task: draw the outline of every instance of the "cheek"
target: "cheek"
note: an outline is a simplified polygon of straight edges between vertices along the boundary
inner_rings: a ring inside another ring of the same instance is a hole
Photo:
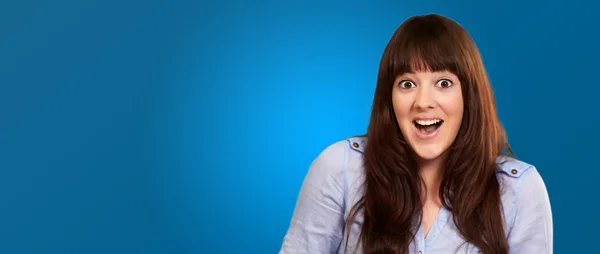
[[[399,96],[394,96],[392,97],[392,101],[395,117],[396,115],[396,119],[401,125],[403,120],[408,119],[410,111],[410,104],[406,102],[410,101],[405,98],[399,98]]]
[[[444,111],[451,120],[452,118],[452,122],[459,124],[459,126],[462,121],[464,106],[463,98],[460,92],[447,97],[447,99],[443,101],[445,102],[441,105]]]
[[[463,114],[464,108],[462,101],[458,101],[460,102],[452,103],[453,104],[449,105],[448,110],[449,114],[451,114],[451,117],[458,118],[456,119],[461,120]]]

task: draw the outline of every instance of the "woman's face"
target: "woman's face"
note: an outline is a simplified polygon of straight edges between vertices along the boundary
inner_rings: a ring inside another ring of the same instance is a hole
[[[396,78],[392,92],[392,101],[396,119],[404,137],[422,161],[431,161],[441,156],[451,145],[454,141],[460,128],[463,116],[464,105],[460,82],[457,76],[450,72],[444,71],[442,72],[426,72],[406,73]]]

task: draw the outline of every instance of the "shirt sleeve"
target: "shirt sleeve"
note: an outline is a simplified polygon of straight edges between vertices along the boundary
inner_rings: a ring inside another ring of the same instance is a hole
[[[508,236],[508,241],[511,254],[524,254],[528,253],[553,254],[553,226],[551,208],[548,193],[545,184],[536,168],[532,166],[519,178],[517,196],[514,204],[515,208],[515,216],[513,226]]]
[[[280,254],[302,253],[321,254],[336,253],[342,241],[344,222],[343,170],[346,150],[347,149],[341,141],[325,149],[311,164],[302,184],[290,224],[281,247]]]

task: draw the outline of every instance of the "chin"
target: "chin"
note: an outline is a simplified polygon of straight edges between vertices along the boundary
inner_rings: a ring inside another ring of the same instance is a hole
[[[412,146],[412,148],[418,157],[419,158],[423,160],[429,161],[430,160],[434,160],[440,157],[443,153],[444,149],[442,149],[442,145],[436,144],[431,144],[427,145],[420,145]]]

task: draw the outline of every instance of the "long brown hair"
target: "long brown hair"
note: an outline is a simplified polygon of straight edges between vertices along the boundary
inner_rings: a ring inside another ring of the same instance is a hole
[[[421,222],[422,212],[422,180],[418,171],[415,155],[400,131],[393,111],[391,94],[395,78],[403,73],[426,70],[435,71],[449,70],[459,77],[464,99],[464,113],[459,133],[452,145],[443,171],[439,194],[442,205],[452,213],[455,224],[466,241],[476,246],[485,254],[508,254],[508,245],[504,229],[502,207],[500,196],[500,185],[496,177],[496,158],[504,153],[513,157],[503,128],[497,116],[494,95],[478,49],[465,29],[451,19],[435,14],[410,17],[396,30],[385,49],[381,59],[364,154],[364,167],[365,171],[364,194],[352,209],[347,222],[346,239],[349,239],[350,226],[361,209],[364,219],[358,241],[364,253],[408,253],[409,247]]]

